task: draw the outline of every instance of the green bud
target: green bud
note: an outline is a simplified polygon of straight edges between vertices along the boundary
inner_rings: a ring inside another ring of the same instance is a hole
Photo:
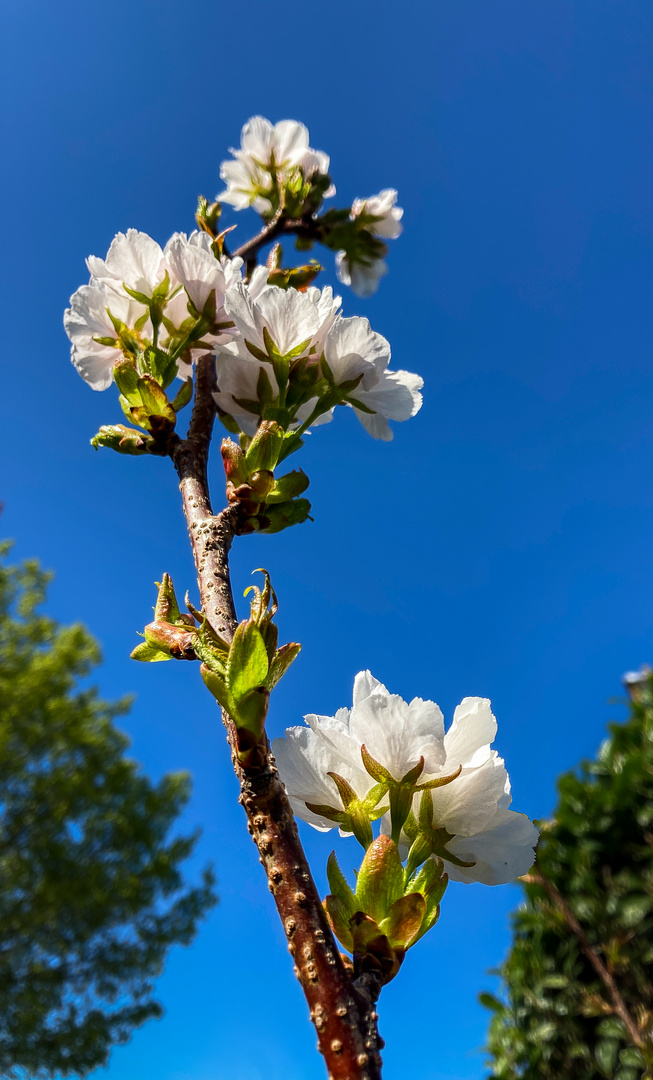
[[[155,445],[151,437],[126,426],[119,424],[117,425],[104,425],[90,441],[92,446],[97,450],[100,446],[110,448],[120,453],[133,456],[138,456],[155,451]]]
[[[367,850],[357,878],[356,897],[357,906],[378,921],[386,918],[393,904],[404,894],[404,871],[396,844],[388,837],[382,834],[372,842]]]
[[[154,610],[155,616],[155,620],[163,620],[175,624],[180,620],[181,614],[177,600],[172,580],[167,572],[163,574],[161,583],[155,582],[158,591],[156,604]]]
[[[143,631],[147,645],[168,653],[173,659],[182,660],[197,660],[197,655],[194,648],[196,636],[196,631],[183,628],[161,620],[157,620],[147,625]]]
[[[276,421],[263,421],[260,425],[245,454],[245,461],[248,476],[261,470],[273,471],[278,461],[280,451],[283,445],[284,437],[284,431]]]
[[[195,218],[199,229],[207,233],[214,239],[217,233],[219,220],[221,215],[221,204],[217,201],[210,204],[204,196],[199,196]]]
[[[221,451],[226,478],[235,485],[245,482],[246,478],[245,455],[239,446],[232,439],[226,438],[222,440]]]

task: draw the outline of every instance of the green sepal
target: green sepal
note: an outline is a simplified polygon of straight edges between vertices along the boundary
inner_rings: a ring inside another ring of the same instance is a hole
[[[267,653],[262,635],[256,623],[250,620],[240,623],[236,630],[229,654],[226,673],[227,682],[230,693],[236,703],[254,688],[264,686],[268,675],[269,665]]]
[[[301,644],[297,643],[289,643],[277,649],[270,663],[266,684],[269,690],[272,690],[289,668],[296,658],[301,649]],[[270,624],[270,630],[275,624]]]
[[[300,290],[306,288],[312,284],[319,273],[324,269],[317,260],[312,260],[307,264],[297,267],[285,269],[279,266],[272,269],[268,277],[268,284],[276,286],[285,290],[292,288]]]
[[[357,906],[377,921],[386,917],[392,905],[404,893],[404,871],[396,844],[386,835],[382,834],[371,843],[367,850],[359,871],[356,890]]]
[[[269,493],[266,498],[266,503],[273,505],[287,502],[292,500],[303,493],[308,487],[310,482],[308,476],[301,470],[294,470],[276,479],[274,487]]]
[[[263,326],[263,336],[269,359],[286,363],[288,363],[302,354],[310,344],[311,339],[310,337],[296,346],[288,352],[284,354],[281,353],[272,338],[266,326]]]
[[[140,456],[151,452],[154,447],[153,440],[147,435],[126,426],[120,424],[116,425],[103,425],[94,437],[90,440],[91,444],[96,450],[100,447],[110,448],[119,453],[134,456]]]
[[[427,907],[424,897],[419,893],[410,893],[397,899],[391,907],[387,917],[379,923],[379,929],[385,934],[391,946],[395,949],[407,950],[419,936]]]
[[[146,662],[159,662],[173,659],[169,653],[159,649],[144,640],[131,651],[130,658],[134,660]]]

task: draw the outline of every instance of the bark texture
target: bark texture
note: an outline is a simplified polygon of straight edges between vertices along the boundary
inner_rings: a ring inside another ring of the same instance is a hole
[[[330,1080],[379,1080],[381,1073],[380,1049],[384,1045],[378,1034],[375,1004],[380,988],[375,980],[351,978],[330,929],[300,841],[292,810],[268,746],[261,766],[245,769],[237,759],[235,727],[229,716],[223,711],[223,717],[241,790],[240,800],[248,818],[248,828],[256,844],[283,927],[318,1038],[318,1046],[325,1059]],[[232,512],[227,509],[214,516],[211,505],[207,477],[208,453],[215,413],[212,395],[215,380],[213,359],[206,355],[197,364],[195,400],[187,440],[177,440],[169,450],[179,477],[182,501],[195,562],[203,610],[215,631],[230,642],[237,624],[229,573],[228,557],[234,533]]]

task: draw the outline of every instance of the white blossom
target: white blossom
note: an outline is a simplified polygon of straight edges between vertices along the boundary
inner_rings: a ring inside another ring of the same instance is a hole
[[[196,230],[188,237],[183,233],[175,233],[166,245],[164,253],[169,267],[175,277],[183,286],[198,313],[202,312],[212,292],[215,297],[215,322],[225,321],[224,302],[225,294],[236,282],[241,280],[241,268],[244,260],[238,258],[230,259],[224,256],[218,260],[212,249],[212,240],[206,232]]]
[[[239,210],[251,206],[258,212],[264,214],[270,211],[271,203],[265,192],[271,192],[275,179],[281,184],[291,170],[300,167],[306,179],[316,174],[328,175],[329,157],[323,152],[313,150],[309,145],[309,132],[303,124],[292,120],[283,120],[274,125],[262,116],[254,116],[242,128],[240,149],[230,148],[235,160],[222,162],[219,175],[226,184],[226,190],[217,197],[222,201],[229,203]],[[325,197],[336,193],[333,184],[326,193]]]
[[[321,831],[336,827],[334,821],[308,809],[306,803],[331,807],[336,813],[343,809],[329,772],[337,773],[349,782],[360,799],[366,795],[375,782],[362,765],[361,746],[399,781],[423,756],[425,765],[418,783],[450,776],[462,766],[460,774],[446,785],[430,790],[434,810],[433,827],[444,829],[452,836],[442,854],[452,879],[498,884],[525,873],[532,866],[537,830],[525,816],[508,809],[511,799],[509,781],[503,760],[490,748],[496,733],[496,722],[487,699],[467,697],[456,709],[452,725],[445,735],[442,713],[436,703],[418,698],[408,703],[389,691],[367,671],[356,676],[352,710],[340,709],[334,717],[308,715],[305,719],[308,726],[291,728],[273,743],[273,752],[295,813]],[[446,859],[447,851],[460,861],[475,863],[463,868]],[[415,793],[414,811],[417,815],[422,794]],[[384,818],[383,831],[390,833],[390,822]]]
[[[364,227],[374,235],[386,239],[395,239],[402,233],[402,227],[400,223],[404,210],[396,205],[398,193],[395,189],[384,189],[377,195],[362,199],[354,199],[351,209],[350,216],[352,220],[361,217],[365,219]],[[368,221],[370,217],[377,220]]]
[[[423,379],[419,376],[405,371],[392,372],[387,368],[391,355],[390,346],[386,339],[372,330],[367,319],[359,317],[346,318],[340,317],[333,324],[326,336],[324,350],[325,359],[337,384],[362,375],[361,383],[352,391],[353,399],[374,412],[372,414],[353,405],[354,411],[365,428],[374,438],[389,441],[394,437],[387,420],[404,421],[415,415],[421,407]]]
[[[234,324],[237,340],[217,349],[218,389],[216,400],[220,408],[239,419],[242,430],[249,433],[256,406],[246,410],[236,399],[258,402],[257,383],[263,367],[276,395],[278,391],[271,364],[255,354],[266,354],[270,338],[281,356],[296,351],[295,358],[306,357],[311,364],[324,364],[322,373],[337,387],[360,378],[360,383],[351,390],[353,408],[365,428],[373,437],[388,441],[393,435],[387,420],[403,421],[415,415],[421,406],[421,378],[408,372],[387,370],[391,354],[388,340],[371,330],[367,318],[343,318],[339,313],[341,301],[328,285],[322,291],[313,286],[304,293],[267,284],[266,272],[256,273],[249,284],[237,281],[225,295],[225,313]],[[296,413],[295,421],[301,423],[309,419],[317,399],[313,398]],[[331,419],[331,410],[312,423],[324,423]],[[246,427],[240,421],[244,415]]]
[[[109,289],[121,296],[125,295],[124,286],[149,296],[163,280],[166,272],[170,270],[160,245],[147,234],[131,228],[125,233],[118,233],[112,242],[105,260],[95,256],[89,256],[87,264],[91,277],[91,283],[102,283]]]
[[[151,333],[151,327],[145,306],[133,300],[125,293],[114,292],[104,283],[93,282],[80,288],[71,296],[70,305],[64,315],[64,328],[72,343],[71,360],[82,377],[95,390],[104,390],[110,386],[113,378],[113,366],[122,356],[116,330],[109,312],[132,331],[137,321],[142,320],[141,332],[146,339]],[[112,338],[116,345],[97,342],[97,338]]]
[[[366,262],[358,261],[351,262],[344,251],[339,251],[336,255],[335,263],[338,280],[343,284],[350,286],[355,294],[362,298],[368,298],[376,292],[381,278],[387,274],[388,270],[386,262],[381,259],[374,259]]]
[[[362,199],[354,199],[349,216],[352,221],[359,219],[366,231],[381,239],[396,239],[402,232],[401,220],[404,210],[396,205],[398,194],[395,189],[384,189],[377,195]],[[344,250],[336,254],[336,270],[338,278],[342,283],[350,286],[356,295],[367,298],[376,292],[380,280],[388,271],[387,263],[381,258],[351,259]]]

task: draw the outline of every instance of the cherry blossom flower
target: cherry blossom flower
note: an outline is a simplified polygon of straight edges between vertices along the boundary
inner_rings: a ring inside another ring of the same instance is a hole
[[[343,809],[338,787],[331,774],[336,774],[350,785],[359,800],[365,800],[377,781],[364,766],[362,748],[398,782],[423,762],[423,768],[414,782],[424,789],[414,793],[413,820],[419,819],[422,799],[431,799],[433,810],[431,825],[440,845],[437,854],[444,859],[448,873],[456,880],[499,884],[526,872],[532,864],[537,831],[527,818],[508,809],[512,797],[504,762],[490,746],[496,734],[496,722],[487,699],[467,697],[456,709],[452,725],[445,735],[442,713],[436,703],[416,698],[409,703],[391,693],[367,671],[356,675],[352,709],[340,708],[334,717],[306,715],[306,727],[294,727],[273,742],[273,752],[295,813],[322,832],[337,826]],[[411,840],[407,824],[401,845],[407,855]],[[386,815],[381,830],[390,834],[390,823]],[[444,779],[443,786],[428,786]],[[335,817],[324,816],[329,807]]]
[[[402,232],[401,220],[404,210],[396,205],[398,194],[395,189],[385,189],[377,195],[362,199],[357,198],[353,201],[350,214],[350,220],[358,222],[367,232],[381,240],[396,239]],[[371,254],[361,254],[360,258],[353,257],[343,250],[336,254],[336,270],[338,278],[343,284],[349,285],[356,294],[364,298],[371,296],[377,290],[380,280],[388,271],[387,265],[382,257]],[[381,245],[381,255],[385,251]]]
[[[110,290],[121,296],[125,295],[125,286],[150,297],[156,287],[161,284],[169,267],[160,245],[147,234],[130,228],[126,233],[118,233],[111,244],[105,260],[95,256],[89,256],[87,263],[92,283],[102,283]]]
[[[340,300],[328,286],[322,290],[312,287],[304,293],[269,286],[259,273],[249,285],[238,281],[225,296],[225,311],[238,333],[238,340],[217,350],[218,388],[215,399],[221,409],[238,419],[243,431],[251,433],[252,417],[262,415],[263,403],[258,403],[258,377],[269,380],[268,401],[277,402],[278,386],[273,373],[274,359],[268,352],[272,344],[280,356],[291,355],[294,361],[302,358],[319,367],[319,373],[325,382],[323,394],[343,388],[341,400],[353,408],[364,427],[373,437],[388,441],[393,435],[387,420],[402,421],[414,416],[421,406],[422,378],[409,372],[388,370],[390,347],[386,339],[371,330],[368,320],[363,318],[344,318],[339,314]],[[294,418],[301,423],[310,417],[318,398],[311,398],[310,409],[305,402]],[[332,410],[312,422],[328,422]]]
[[[316,175],[327,176],[329,169],[329,156],[322,152],[313,150],[309,145],[309,132],[303,124],[292,120],[283,120],[274,125],[262,116],[254,116],[242,128],[240,149],[231,148],[234,160],[221,163],[220,176],[228,187],[217,197],[223,202],[229,203],[239,210],[251,206],[261,214],[269,213],[272,208],[271,194],[276,184],[281,185],[293,169],[299,168],[307,180]],[[332,184],[325,193],[325,198],[336,193]]]
[[[64,328],[72,343],[71,359],[78,372],[94,390],[105,390],[111,385],[113,378],[113,366],[122,355],[118,333],[111,315],[133,333],[131,337],[147,339],[152,331],[146,307],[131,298],[125,293],[121,295],[102,283],[92,283],[79,288],[70,299],[71,307],[64,313]],[[139,331],[134,329],[138,323]]]

